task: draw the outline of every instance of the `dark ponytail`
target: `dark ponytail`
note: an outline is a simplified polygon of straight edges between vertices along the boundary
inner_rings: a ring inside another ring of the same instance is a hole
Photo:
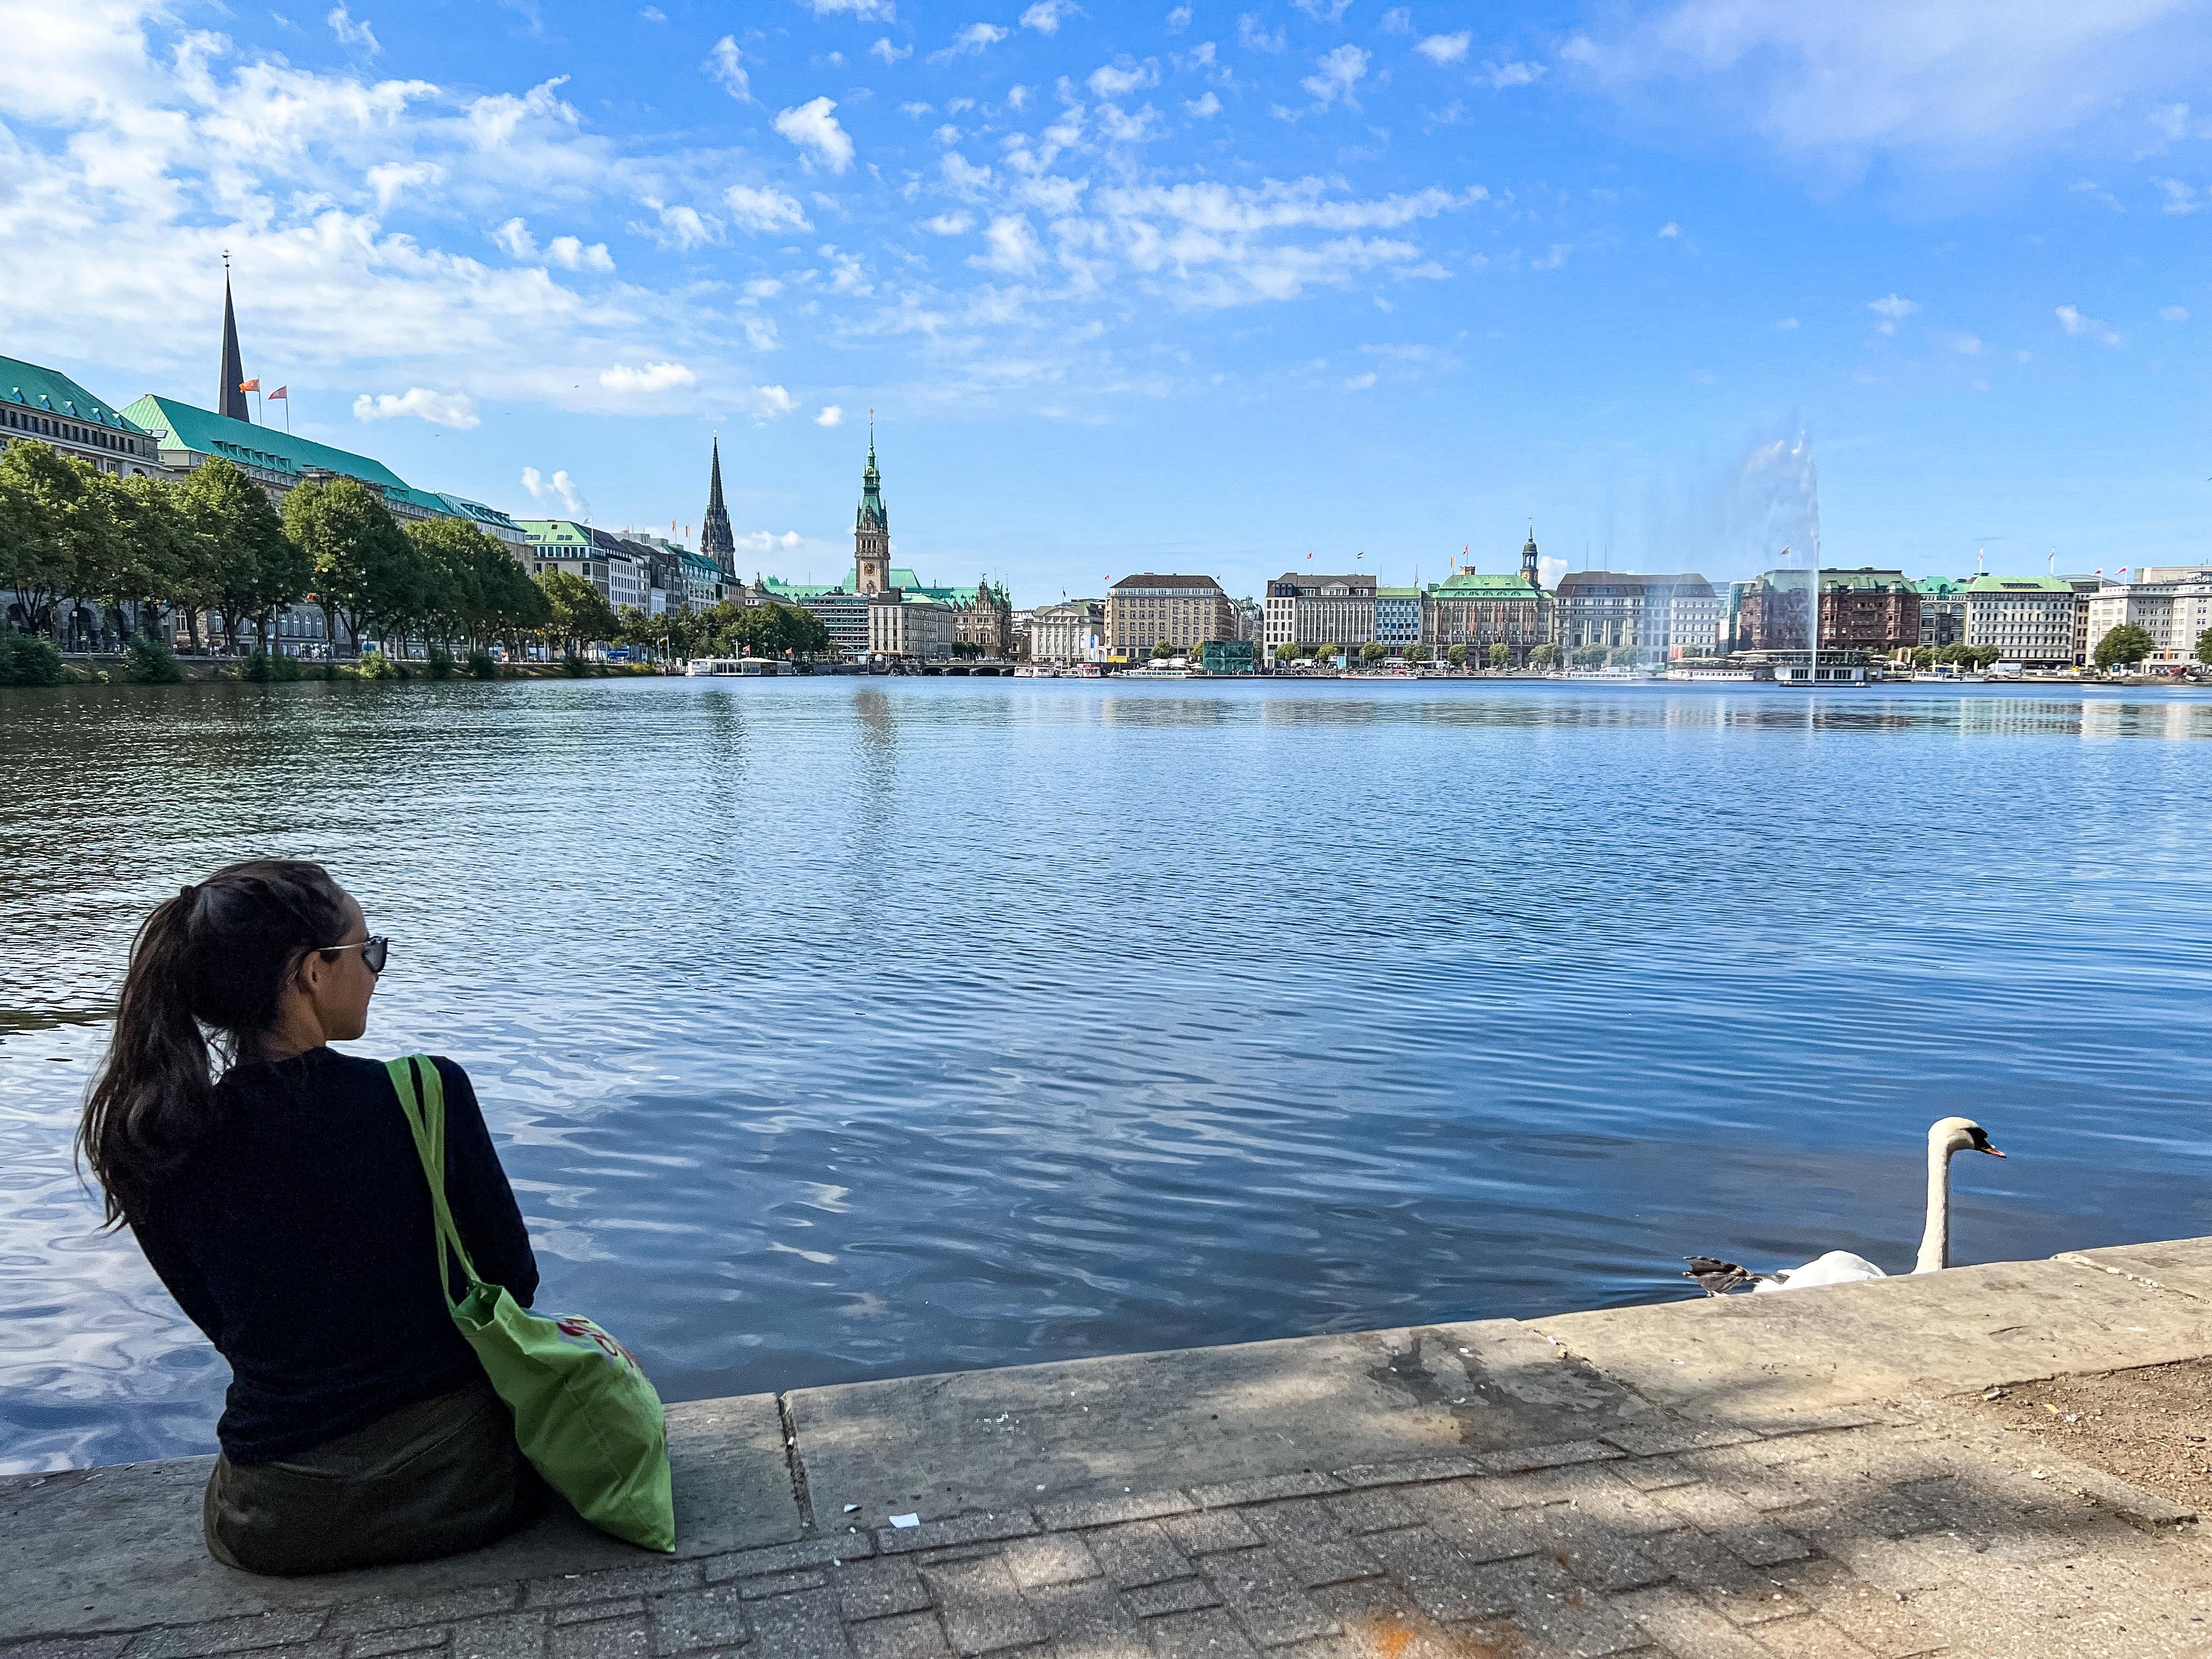
[[[215,1063],[252,1058],[278,1018],[283,990],[307,952],[338,941],[347,924],[342,890],[319,863],[270,860],[234,864],[159,904],[142,926],[133,945],[108,1051],[88,1097],[78,1137],[79,1153],[103,1188],[107,1225],[139,1218],[160,1177],[187,1154],[213,1121]]]

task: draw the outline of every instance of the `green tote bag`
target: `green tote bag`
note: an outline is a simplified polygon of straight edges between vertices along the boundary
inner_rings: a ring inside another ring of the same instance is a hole
[[[665,1553],[674,1550],[675,1532],[663,1405],[634,1355],[595,1322],[579,1315],[542,1316],[521,1308],[506,1288],[480,1279],[454,1225],[444,1190],[445,1115],[441,1078],[428,1056],[415,1056],[386,1064],[428,1178],[434,1218],[441,1294],[449,1295],[448,1261],[457,1261],[467,1281],[466,1293],[449,1310],[499,1395],[512,1408],[519,1447],[544,1479],[595,1527],[631,1543]]]

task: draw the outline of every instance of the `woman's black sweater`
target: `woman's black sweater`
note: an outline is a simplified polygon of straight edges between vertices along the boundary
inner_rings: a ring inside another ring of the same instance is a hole
[[[441,1299],[428,1184],[403,1110],[382,1064],[319,1048],[288,1061],[234,1066],[217,1084],[215,1127],[162,1181],[134,1231],[150,1263],[184,1310],[231,1364],[234,1377],[216,1431],[223,1449],[236,1464],[270,1462],[364,1426],[398,1409],[483,1381],[483,1372]],[[445,1101],[447,1203],[479,1275],[531,1304],[538,1279],[526,1228],[465,1071],[440,1058]]]

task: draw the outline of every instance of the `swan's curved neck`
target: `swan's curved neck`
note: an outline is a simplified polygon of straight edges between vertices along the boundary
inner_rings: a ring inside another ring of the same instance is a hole
[[[1914,1273],[1936,1273],[1948,1267],[1949,1215],[1948,1178],[1949,1149],[1932,1139],[1929,1144],[1925,1226],[1913,1270]]]

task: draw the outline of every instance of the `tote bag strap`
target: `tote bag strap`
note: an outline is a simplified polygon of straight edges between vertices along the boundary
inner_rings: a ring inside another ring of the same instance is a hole
[[[445,1190],[445,1118],[442,1079],[434,1061],[425,1054],[387,1061],[387,1070],[410,1130],[426,1178],[434,1213],[434,1247],[438,1261],[441,1292],[451,1303],[448,1261],[456,1259],[468,1284],[481,1282],[452,1216]]]

